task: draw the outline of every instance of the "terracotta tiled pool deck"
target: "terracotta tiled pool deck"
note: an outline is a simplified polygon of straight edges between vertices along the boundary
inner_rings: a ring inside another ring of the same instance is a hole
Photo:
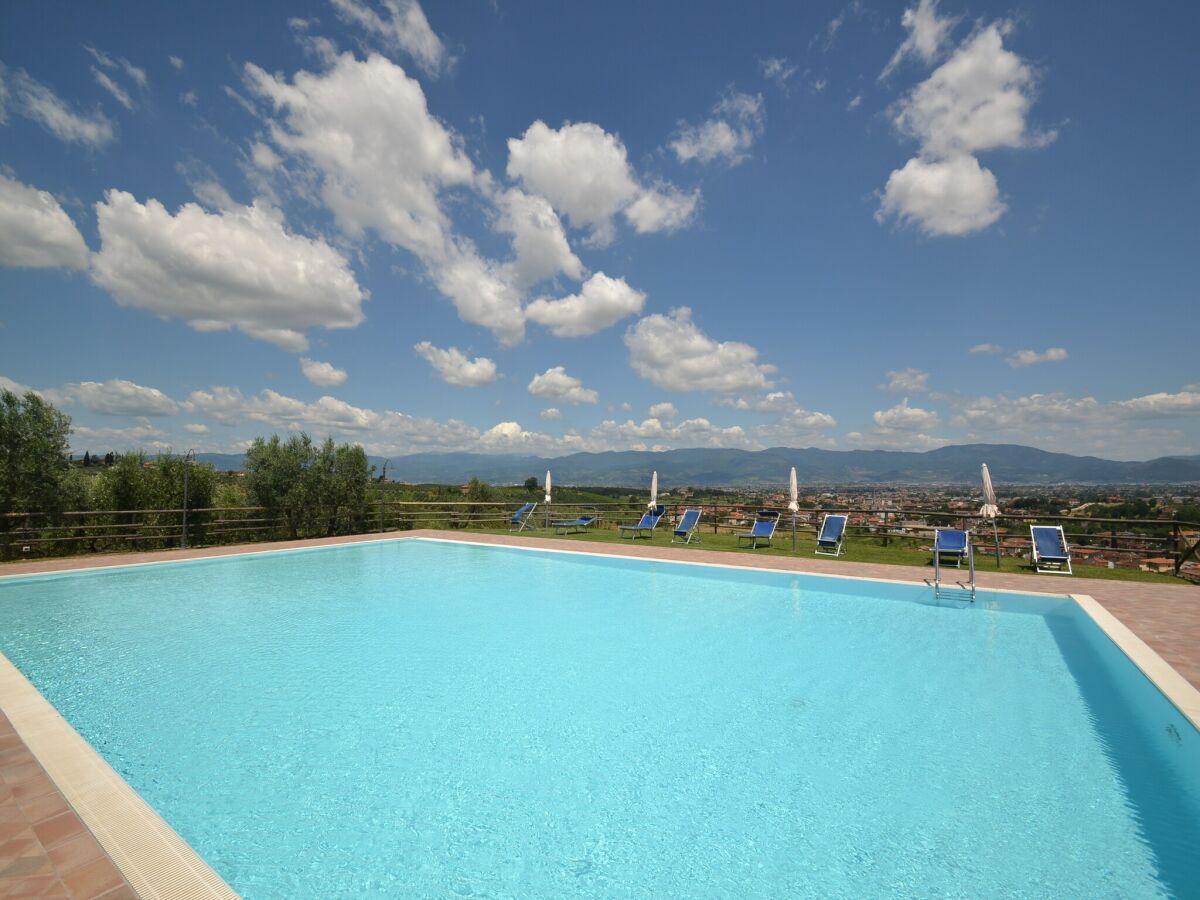
[[[0,711],[0,897],[73,898],[77,900],[124,900],[136,897],[133,890],[16,732],[4,713]]]
[[[24,733],[8,717],[17,719],[15,695],[0,681],[0,897],[118,898],[193,896],[178,885],[166,884],[161,893],[146,873],[156,870],[153,854],[138,846],[131,856],[123,853],[106,830],[100,843],[94,833],[104,816],[102,802],[80,810],[67,798],[86,796],[57,782],[46,769],[60,770],[46,759],[46,734]],[[385,539],[422,537],[489,544],[573,551],[592,554],[751,567],[780,571],[922,583],[929,572],[912,566],[854,563],[837,560],[672,547],[664,544],[617,545],[565,538],[423,530],[322,539],[187,550],[71,558],[12,564],[0,567],[0,576],[73,571],[111,566],[154,563]],[[1088,610],[1097,621],[1107,613],[1117,620],[1107,632],[1124,626],[1175,670],[1166,674],[1188,691],[1200,687],[1200,588],[1195,586],[986,572],[976,573],[980,588],[1033,593],[1073,594],[1085,605],[1091,597],[1100,608]],[[199,872],[199,884],[209,890],[204,896],[233,896],[210,870]],[[173,833],[153,835],[168,852],[184,858],[190,850]],[[21,721],[29,721],[27,696],[21,700]],[[61,725],[70,729],[40,698],[34,697]],[[123,813],[134,820],[138,811],[133,805]],[[41,755],[29,749],[37,736]],[[204,865],[197,859],[188,865],[199,871]],[[101,845],[117,848],[110,857]],[[0,665],[12,667],[0,655]]]

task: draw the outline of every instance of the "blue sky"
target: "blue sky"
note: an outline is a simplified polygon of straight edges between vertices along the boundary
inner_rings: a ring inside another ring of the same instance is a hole
[[[701,446],[923,449],[968,441],[1011,442],[1126,459],[1200,452],[1200,374],[1193,321],[1200,270],[1195,82],[1200,13],[1191,3],[1101,9],[1092,4],[995,5],[978,3],[578,4],[337,0],[310,3],[16,4],[0,14],[0,385],[36,388],[72,415],[77,449],[241,450],[254,435],[303,429],[392,455],[432,449],[559,454],[583,450]]]

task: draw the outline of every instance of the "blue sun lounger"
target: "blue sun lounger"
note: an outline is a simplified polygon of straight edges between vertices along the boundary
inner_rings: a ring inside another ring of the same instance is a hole
[[[817,554],[837,557],[842,554],[845,529],[849,517],[844,514],[826,514],[824,518],[816,540],[817,546],[815,551]]]
[[[961,568],[963,562],[967,557],[970,547],[969,531],[958,529],[936,529],[933,550],[939,564],[948,564],[946,560],[951,560],[953,565],[957,568]]]
[[[621,525],[617,527],[622,538],[627,532],[632,539],[636,539],[645,533],[648,538],[652,538],[654,530],[665,511],[665,506],[659,505],[646,512],[638,523],[634,525]]]
[[[557,533],[568,534],[585,531],[589,529],[596,520],[596,515],[582,515],[573,520],[565,521],[556,521],[552,523]]]
[[[775,511],[760,511],[750,532],[743,532],[736,535],[738,546],[743,539],[749,541],[752,549],[757,549],[760,542],[769,546],[779,520],[779,513]]]
[[[518,532],[522,531],[527,527],[532,527],[530,524],[537,502],[528,502],[521,506],[511,517],[509,530]]]
[[[1042,526],[1032,525],[1031,530],[1033,562],[1038,573],[1072,575],[1070,549],[1061,526]]]
[[[686,509],[673,530],[671,543],[683,543],[687,544],[694,541],[699,544],[700,540],[697,534],[698,526],[702,511],[698,509]]]

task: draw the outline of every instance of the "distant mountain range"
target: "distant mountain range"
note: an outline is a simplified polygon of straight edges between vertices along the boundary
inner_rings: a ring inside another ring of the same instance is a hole
[[[794,464],[800,482],[834,484],[870,483],[939,484],[973,483],[979,480],[979,464],[986,462],[995,481],[1013,484],[1087,483],[1098,484],[1168,483],[1200,483],[1200,456],[1158,458],[1143,462],[1123,462],[1044,451],[1020,445],[973,444],[949,446],[925,452],[772,448],[760,451],[694,448],[665,451],[620,451],[574,454],[553,458],[519,455],[490,455],[467,453],[423,453],[386,459],[388,478],[413,483],[458,484],[476,477],[497,484],[519,483],[534,475],[540,482],[547,468],[561,484],[636,487],[646,484],[653,469],[665,485],[718,486],[782,485]],[[197,459],[223,470],[241,470],[245,458],[237,454],[197,454]],[[378,474],[382,469],[385,458],[370,457]]]

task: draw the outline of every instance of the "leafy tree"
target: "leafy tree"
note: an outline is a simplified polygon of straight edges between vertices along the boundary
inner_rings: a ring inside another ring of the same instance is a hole
[[[370,467],[363,447],[348,445],[336,446],[332,438],[327,438],[316,453],[305,475],[309,483],[305,495],[313,500],[325,522],[327,536],[351,532],[365,514],[367,485],[370,478]]]
[[[336,444],[328,438],[318,449],[307,434],[302,433],[282,442],[277,434],[268,439],[256,439],[246,455],[246,489],[253,502],[284,518],[290,538],[312,530],[319,521],[323,521],[325,535],[351,531],[360,524],[365,513],[367,488],[370,478],[370,469],[365,452],[361,447]]]
[[[530,493],[534,493],[538,490],[539,484],[538,480],[536,476],[531,476],[525,480],[524,485],[525,490]]]
[[[493,498],[493,491],[491,486],[487,483],[477,478],[473,478],[468,484],[467,499],[473,502],[490,502]]]
[[[69,418],[32,391],[21,397],[6,389],[0,393],[0,513],[34,512],[57,516],[63,509],[62,485],[71,468],[68,459]],[[7,524],[0,524],[0,530],[7,530]]]
[[[267,440],[256,438],[246,454],[245,463],[247,490],[254,502],[265,508],[273,515],[284,515],[289,537],[296,538],[306,515],[308,503],[306,493],[310,483],[305,476],[314,456],[312,442],[307,433],[300,433],[282,442],[277,434]]]
[[[83,467],[90,467],[92,464],[90,454],[90,452],[86,451],[85,452],[82,463]]]

